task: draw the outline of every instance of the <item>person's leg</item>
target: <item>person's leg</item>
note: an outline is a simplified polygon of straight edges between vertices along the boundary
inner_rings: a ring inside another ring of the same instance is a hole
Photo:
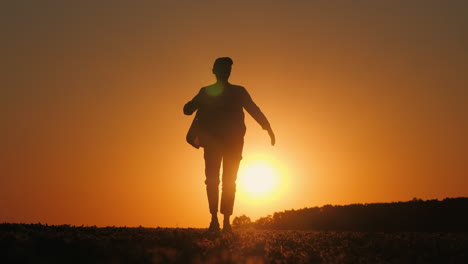
[[[232,215],[236,189],[236,183],[237,175],[240,163],[242,158],[243,140],[238,140],[230,143],[224,150],[223,161],[222,191],[221,204],[221,212],[224,216],[224,228],[230,231],[230,221],[229,217]]]
[[[222,153],[218,147],[214,146],[207,146],[204,148],[205,170],[205,174],[206,178],[205,181],[208,200],[210,213],[212,214],[212,217],[210,225],[210,229],[219,229],[219,226],[217,217],[219,198],[220,169],[222,158]]]

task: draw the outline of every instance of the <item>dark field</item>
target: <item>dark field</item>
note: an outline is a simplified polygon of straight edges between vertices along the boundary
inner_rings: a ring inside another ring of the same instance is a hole
[[[0,224],[0,262],[5,263],[253,263],[424,263],[468,263],[468,233],[421,233],[339,232],[234,230],[233,234],[207,234],[205,229],[141,228],[111,227],[99,228],[93,227],[49,226],[38,224],[29,225],[21,224]]]

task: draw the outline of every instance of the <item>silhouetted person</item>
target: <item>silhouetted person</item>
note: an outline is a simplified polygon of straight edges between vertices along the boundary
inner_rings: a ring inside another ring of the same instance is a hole
[[[183,107],[184,114],[190,115],[197,111],[194,123],[189,134],[196,134],[188,136],[189,143],[196,147],[200,146],[204,148],[206,186],[210,212],[213,216],[208,230],[219,231],[219,225],[217,216],[219,196],[220,172],[221,163],[223,163],[222,188],[221,204],[220,211],[224,216],[223,231],[231,231],[230,218],[232,214],[235,195],[237,174],[242,155],[244,136],[246,131],[243,108],[268,132],[271,139],[271,144],[275,145],[275,136],[267,119],[252,99],[244,87],[230,84],[228,80],[233,62],[231,58],[223,57],[215,60],[212,72],[216,75],[217,83],[201,88],[198,94]]]

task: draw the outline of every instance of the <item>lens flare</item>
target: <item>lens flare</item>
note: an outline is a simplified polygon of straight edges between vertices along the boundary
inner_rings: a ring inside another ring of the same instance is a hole
[[[206,88],[206,92],[211,96],[217,96],[221,95],[224,89],[222,86],[223,85],[212,85],[207,87]]]

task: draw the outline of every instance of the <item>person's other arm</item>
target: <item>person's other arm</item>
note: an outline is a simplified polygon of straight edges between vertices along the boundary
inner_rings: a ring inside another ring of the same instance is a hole
[[[184,105],[183,111],[185,115],[192,115],[195,111],[199,109],[201,98],[202,88],[197,95],[190,101]]]
[[[272,129],[270,124],[266,117],[262,112],[259,107],[255,104],[251,97],[245,88],[243,88],[242,91],[242,96],[243,106],[246,110],[260,125],[263,129],[267,131],[269,135],[271,140],[271,144],[274,145],[275,143],[275,136]]]

